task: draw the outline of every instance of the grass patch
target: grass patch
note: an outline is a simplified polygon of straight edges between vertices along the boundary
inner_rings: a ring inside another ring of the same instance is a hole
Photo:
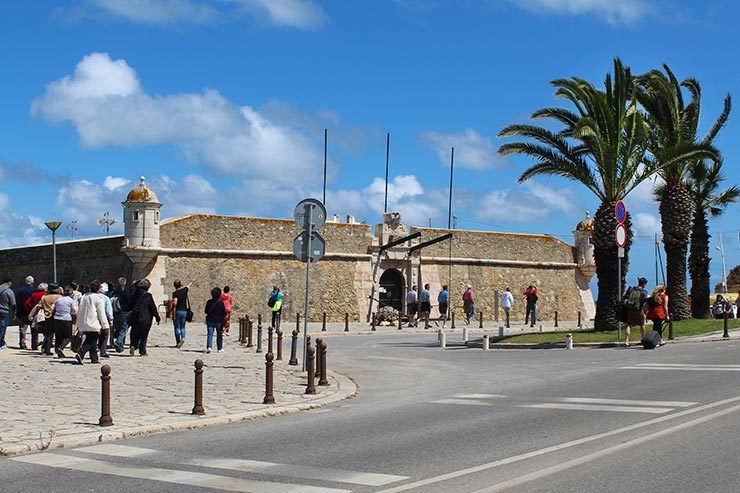
[[[617,331],[596,331],[592,329],[584,329],[580,330],[571,330],[552,332],[519,334],[500,337],[491,337],[490,342],[495,343],[529,343],[533,344],[564,343],[566,333],[572,333],[575,342],[612,343],[620,341],[617,337]],[[706,334],[723,330],[723,321],[708,319],[687,319],[674,323],[674,337],[694,336]],[[728,319],[728,325],[729,329],[740,328],[740,319]],[[631,336],[631,342],[639,342],[640,337],[639,328],[633,328]],[[668,329],[667,324],[663,331],[664,337],[668,337]],[[646,331],[651,330],[652,325],[649,321],[646,325]],[[624,328],[622,329],[622,342],[624,338]]]

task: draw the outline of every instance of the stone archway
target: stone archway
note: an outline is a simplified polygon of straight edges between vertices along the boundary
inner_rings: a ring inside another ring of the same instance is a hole
[[[379,283],[380,287],[379,298],[379,308],[386,306],[390,306],[397,310],[403,312],[404,290],[405,283],[404,278],[400,271],[394,268],[390,268],[385,270],[381,276]]]

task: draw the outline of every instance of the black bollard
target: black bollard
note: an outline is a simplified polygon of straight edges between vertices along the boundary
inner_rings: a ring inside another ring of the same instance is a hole
[[[269,327],[268,328],[268,353],[273,353],[273,327],[271,326]]]
[[[554,313],[554,327],[558,327],[558,312],[557,309]]]
[[[579,310],[578,312],[578,320],[577,325],[578,323],[578,328],[581,328],[582,326],[581,316],[581,312]]]
[[[253,347],[253,322],[247,316],[247,347],[249,348]]]
[[[729,338],[728,323],[728,313],[725,312],[724,316],[723,325],[723,338]]]
[[[256,351],[257,353],[261,353],[263,352],[262,347],[262,342],[263,330],[262,326],[261,321],[258,323],[257,338],[257,347]]]
[[[192,411],[192,415],[205,415],[205,410],[203,404],[203,369],[204,363],[200,358],[194,361],[195,371],[195,381],[194,404]]]
[[[275,399],[273,393],[273,364],[274,355],[271,353],[266,353],[266,389],[263,404],[275,404]]]
[[[483,329],[483,313],[481,310],[479,313],[479,328]]]
[[[277,333],[277,355],[276,360],[282,360],[283,352],[283,334],[282,330],[278,330]]]
[[[295,329],[299,334],[300,332],[300,313],[296,313],[296,329]]]
[[[345,315],[345,326],[344,330],[345,332],[349,332],[349,313],[346,312]]]
[[[670,340],[674,340],[673,321],[673,320],[671,317],[668,321],[669,331],[668,330],[669,334],[668,339]]]
[[[400,310],[399,309],[398,318],[398,330],[402,330],[403,324],[402,318],[402,314]]]
[[[376,317],[376,313],[374,312],[372,313],[371,322],[371,331],[376,331],[376,324],[377,322]]]
[[[113,421],[111,416],[110,399],[110,379],[111,367],[107,364],[102,366],[101,371],[102,394],[101,403],[101,415],[99,421],[99,426],[113,426]]]
[[[321,370],[319,380],[319,386],[328,386],[327,373],[327,362],[326,358],[327,352],[327,344],[323,340],[319,352],[321,363]]]
[[[291,352],[291,356],[289,361],[289,365],[294,366],[298,366],[297,353],[297,343],[298,333],[295,329],[293,332],[292,330]]]
[[[320,350],[322,342],[323,342],[321,338],[317,338],[315,343],[316,347],[315,346],[316,351],[315,356],[315,377],[320,378],[321,367],[321,363]]]
[[[455,313],[453,310],[451,313],[451,329],[455,329]]]
[[[309,345],[307,348],[307,386],[305,394],[316,394],[317,392],[315,384],[315,373],[314,369],[315,349]]]
[[[322,315],[322,331],[326,331],[327,316],[326,312],[323,312]]]

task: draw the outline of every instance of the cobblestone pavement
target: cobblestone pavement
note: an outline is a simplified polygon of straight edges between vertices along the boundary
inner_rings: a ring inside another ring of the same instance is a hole
[[[89,364],[89,358],[79,367],[68,348],[66,359],[44,356],[35,351],[17,350],[17,327],[10,327],[7,336],[12,348],[0,352],[0,378],[4,385],[0,402],[0,456],[137,435],[241,420],[310,408],[354,395],[356,388],[348,378],[330,371],[328,387],[318,387],[318,395],[305,396],[306,378],[300,366],[289,366],[290,338],[284,339],[284,361],[274,361],[274,393],[276,405],[262,405],[265,392],[265,355],[239,345],[233,328],[230,336],[224,337],[224,353],[204,354],[206,333],[204,324],[188,324],[187,342],[182,349],[176,349],[171,321],[153,327],[150,335],[148,357],[130,356],[127,350],[119,354],[110,349],[110,359],[101,359],[101,364]],[[114,426],[102,428],[97,425],[101,410],[101,369],[103,363],[111,366],[111,410]],[[194,401],[194,361],[200,358],[205,362],[203,399],[207,414],[199,418],[191,414]]]

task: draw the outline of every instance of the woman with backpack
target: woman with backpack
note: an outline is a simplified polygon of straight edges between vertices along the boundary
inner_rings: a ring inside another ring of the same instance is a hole
[[[214,287],[211,292],[212,298],[206,302],[205,308],[207,332],[207,340],[206,353],[210,353],[212,349],[213,337],[215,332],[217,339],[217,349],[219,353],[223,353],[223,341],[222,322],[226,314],[226,309],[224,302],[221,298],[222,292],[220,288]]]
[[[666,292],[664,285],[657,285],[653,290],[650,297],[647,301],[648,309],[647,318],[653,322],[653,330],[657,332],[661,335],[661,341],[658,345],[664,345],[665,343],[662,339],[663,324],[669,319],[669,298]]]
[[[630,343],[631,327],[639,326],[641,338],[645,336],[645,317],[644,308],[645,300],[649,297],[645,287],[648,281],[645,277],[639,277],[637,286],[630,287],[625,294],[624,298],[624,302],[626,309],[625,346],[630,348]]]

